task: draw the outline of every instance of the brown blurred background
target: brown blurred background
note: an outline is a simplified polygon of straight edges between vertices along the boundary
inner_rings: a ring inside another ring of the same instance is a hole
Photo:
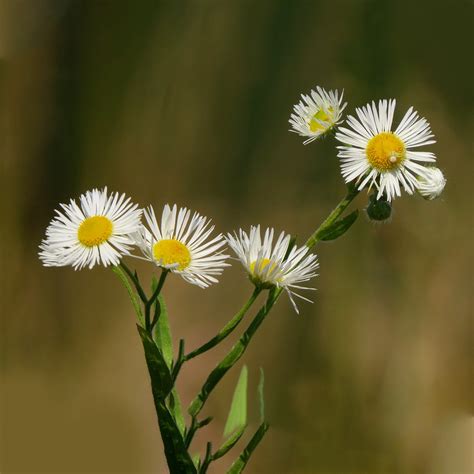
[[[140,343],[128,298],[110,270],[43,269],[37,257],[37,247],[57,204],[99,185],[125,192],[141,205],[183,204],[212,217],[219,232],[260,223],[306,237],[345,193],[332,138],[303,147],[301,139],[287,131],[289,114],[299,95],[318,85],[345,90],[349,112],[375,98],[398,98],[397,120],[411,104],[429,119],[438,142],[433,148],[449,181],[442,199],[431,203],[410,195],[396,200],[392,223],[375,227],[363,216],[342,240],[317,247],[321,268],[315,305],[302,303],[299,318],[285,297],[267,320],[244,358],[249,367],[251,430],[258,422],[255,393],[259,366],[265,367],[267,416],[272,427],[248,466],[248,473],[470,473],[472,437],[472,188],[473,168],[470,160],[472,123],[472,2],[459,0],[448,2],[368,0],[351,1],[241,0],[148,1],[104,0],[4,0],[0,6],[0,45],[2,201],[1,411],[0,472],[92,473],[113,472],[166,472]],[[251,287],[238,263],[224,273],[219,284],[205,291],[172,277],[165,288],[175,338],[185,337],[189,350],[213,335],[250,295]],[[219,443],[238,368],[230,372],[205,409],[216,418],[195,442],[195,451],[203,450],[207,438]],[[184,368],[179,386],[186,404],[233,339]],[[212,468],[211,473],[223,473],[239,449]],[[367,205],[365,194],[355,202],[360,209]],[[150,275],[149,267],[138,265],[144,277]]]

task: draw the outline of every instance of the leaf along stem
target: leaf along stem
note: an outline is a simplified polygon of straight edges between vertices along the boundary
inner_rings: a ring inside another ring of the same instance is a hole
[[[346,195],[333,210],[329,215],[307,240],[305,244],[309,249],[313,248],[320,240],[325,230],[329,228],[339,217],[354,199],[360,192],[355,184],[350,183],[348,186],[348,190]]]
[[[147,297],[140,284],[137,274],[132,272],[128,267],[122,260],[119,265],[125,272],[132,281],[134,284],[138,294],[140,298],[144,304],[147,302]]]

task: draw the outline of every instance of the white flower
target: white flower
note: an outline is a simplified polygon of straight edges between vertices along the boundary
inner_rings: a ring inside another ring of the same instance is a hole
[[[369,184],[369,190],[374,184],[378,190],[378,199],[385,195],[388,201],[401,194],[401,185],[409,195],[418,187],[417,176],[427,176],[428,168],[418,163],[435,162],[435,155],[430,152],[414,151],[410,149],[434,143],[429,123],[410,107],[394,132],[391,131],[396,100],[380,100],[377,108],[375,102],[364,107],[356,109],[358,119],[352,116],[347,117],[347,123],[352,129],[341,127],[335,138],[346,145],[340,146],[338,155],[341,159],[341,170],[346,182],[357,181],[359,191]]]
[[[305,246],[299,248],[294,245],[288,252],[291,236],[282,232],[272,248],[274,229],[267,229],[262,243],[260,226],[252,226],[249,234],[240,229],[238,234],[227,234],[227,242],[237,255],[255,285],[265,288],[269,288],[273,286],[280,287],[286,290],[297,314],[298,310],[292,295],[310,302],[312,301],[294,292],[293,288],[315,290],[298,284],[308,281],[313,277],[317,275],[315,271],[319,266],[316,255],[309,253],[309,249]]]
[[[109,265],[117,265],[123,255],[128,255],[131,247],[134,243],[133,234],[138,231],[142,211],[123,194],[113,193],[107,196],[107,187],[102,190],[94,189],[80,196],[78,205],[75,200],[71,199],[69,204],[61,204],[61,210],[56,210],[57,215],[51,222],[46,231],[46,238],[41,242],[39,256],[45,266],[64,266],[71,265],[77,270],[87,266],[92,269],[96,264]]]
[[[301,136],[308,137],[303,143],[307,144],[313,141],[327,132],[340,122],[339,120],[347,103],[342,104],[343,96],[342,92],[340,96],[337,90],[328,92],[317,85],[317,91],[311,90],[310,96],[302,94],[302,99],[294,108],[294,112],[289,120],[293,129],[289,131],[297,133]]]
[[[211,221],[195,212],[190,220],[191,211],[185,208],[180,208],[178,213],[177,206],[165,205],[163,211],[161,219],[161,225],[158,224],[154,210],[151,206],[145,210],[144,215],[151,232],[143,226],[136,237],[136,241],[146,259],[161,267],[181,275],[185,280],[200,287],[205,288],[218,281],[214,276],[222,274],[224,267],[229,266],[225,261],[229,256],[217,251],[226,243],[221,234],[206,242],[215,226],[208,227]]]
[[[440,196],[443,191],[447,181],[442,172],[439,168],[433,167],[427,167],[425,176],[419,176],[417,189],[420,195],[422,195],[425,199],[430,200],[435,199]]]

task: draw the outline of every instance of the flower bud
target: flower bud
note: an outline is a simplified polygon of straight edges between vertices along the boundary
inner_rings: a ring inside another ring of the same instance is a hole
[[[426,167],[426,175],[418,177],[418,184],[417,191],[423,198],[427,200],[431,200],[435,199],[439,197],[443,191],[446,184],[446,179],[440,169],[436,167]]]
[[[369,199],[369,203],[366,209],[366,212],[370,220],[381,222],[386,221],[391,217],[392,207],[390,202],[383,199],[376,200],[376,194],[372,194]]]

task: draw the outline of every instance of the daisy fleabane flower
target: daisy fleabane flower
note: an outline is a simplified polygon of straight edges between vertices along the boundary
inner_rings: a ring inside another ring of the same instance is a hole
[[[317,85],[316,90],[311,90],[309,95],[301,95],[303,100],[294,106],[294,112],[288,120],[292,127],[291,131],[297,133],[301,136],[308,137],[303,143],[306,145],[320,137],[340,123],[341,115],[347,104],[343,102],[343,92],[339,95],[339,91],[327,91]]]
[[[98,264],[105,266],[118,264],[123,255],[129,255],[131,249],[134,244],[134,235],[139,229],[142,210],[123,194],[115,193],[108,195],[106,186],[103,190],[94,189],[85,193],[79,197],[79,204],[72,198],[69,204],[60,204],[61,209],[56,211],[56,216],[51,222],[46,231],[46,238],[41,242],[39,256],[45,266],[72,266],[77,270],[87,266],[91,268]]]
[[[411,195],[418,186],[418,176],[424,177],[429,173],[428,168],[422,164],[436,161],[434,153],[423,151],[415,151],[411,149],[435,143],[429,123],[410,107],[394,132],[391,131],[396,102],[392,100],[380,100],[377,107],[375,102],[364,107],[356,109],[357,118],[349,115],[346,122],[351,128],[340,127],[336,135],[336,139],[345,144],[340,146],[338,155],[341,160],[341,166],[342,174],[346,182],[356,181],[359,191],[368,185],[369,189],[374,185],[378,190],[377,198],[385,196],[389,202],[396,196],[400,196],[402,187]]]
[[[425,176],[418,176],[418,185],[417,190],[421,196],[427,200],[433,200],[437,198],[441,195],[443,191],[447,181],[442,172],[439,168],[435,167],[427,167]]]
[[[317,275],[316,270],[319,266],[316,255],[309,253],[309,249],[305,246],[299,248],[294,246],[289,250],[291,236],[282,232],[273,247],[274,229],[266,229],[262,242],[260,226],[252,226],[249,235],[241,229],[236,233],[227,235],[227,242],[234,251],[246,270],[252,282],[257,286],[268,288],[275,286],[286,290],[296,312],[299,313],[293,297],[294,296],[310,302],[312,301],[296,293],[293,289],[304,290],[315,290],[299,284],[310,280]]]
[[[229,255],[222,254],[222,248],[226,243],[221,233],[210,240],[207,240],[214,229],[214,225],[209,227],[210,220],[195,212],[191,218],[191,211],[185,208],[178,209],[176,204],[171,208],[168,204],[164,206],[160,224],[158,224],[154,209],[150,207],[143,212],[150,231],[143,225],[136,237],[136,241],[146,259],[165,269],[181,275],[183,279],[202,288],[207,288],[210,284],[218,282],[215,276],[221,275],[225,267],[230,265],[225,262]]]

